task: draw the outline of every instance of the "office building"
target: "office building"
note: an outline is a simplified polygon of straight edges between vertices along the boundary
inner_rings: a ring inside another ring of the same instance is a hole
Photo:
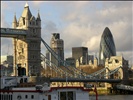
[[[105,62],[106,58],[110,58],[112,56],[116,56],[116,50],[114,40],[111,32],[108,27],[106,27],[101,37],[100,45],[99,56],[99,64],[101,65],[105,65]]]
[[[88,64],[88,48],[86,47],[73,47],[72,50],[72,58],[74,58],[75,59],[76,67],[79,65],[83,65]],[[79,64],[78,65],[78,63],[79,63]]]
[[[50,43],[50,45],[53,51],[57,54],[58,58],[59,59],[64,60],[64,42],[61,38],[60,40],[60,34],[58,33],[53,33],[52,36]],[[56,64],[57,66],[61,66],[64,64],[56,59],[55,58],[51,53],[51,57],[50,58],[52,63]]]

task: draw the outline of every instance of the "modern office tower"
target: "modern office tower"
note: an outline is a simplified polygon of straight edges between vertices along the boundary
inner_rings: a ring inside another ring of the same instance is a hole
[[[99,64],[101,65],[105,65],[105,62],[106,58],[110,58],[112,56],[116,56],[116,50],[114,40],[112,34],[109,29],[110,28],[106,27],[101,37],[100,45],[99,56]]]
[[[88,48],[86,47],[73,47],[72,50],[72,58],[76,59],[75,60],[75,62],[76,64],[78,60],[79,64],[79,65],[83,65],[88,64]],[[77,67],[77,66],[76,65],[76,67]]]
[[[64,42],[61,38],[60,40],[60,34],[58,33],[53,33],[52,36],[51,40],[50,45],[52,49],[58,56],[58,58],[64,60]],[[51,54],[50,58],[52,63],[56,64],[58,66],[62,66],[63,64],[64,63],[60,62],[56,59],[55,58],[52,54]]]

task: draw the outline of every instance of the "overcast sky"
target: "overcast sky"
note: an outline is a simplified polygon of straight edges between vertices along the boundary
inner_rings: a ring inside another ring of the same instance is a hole
[[[52,34],[51,36],[51,33],[57,32],[55,33],[60,33],[60,36],[64,41],[65,57],[71,57],[72,53],[72,47],[79,47],[81,46],[88,47],[89,53],[89,54],[93,54],[97,53],[98,55],[99,49],[101,36],[106,26],[107,27],[108,27],[113,35],[116,48],[117,52],[117,55],[123,55],[126,60],[129,60],[129,63],[133,63],[133,29],[133,24],[132,26],[133,20],[133,2],[131,1],[106,1],[108,2],[102,1],[50,1],[28,1],[28,4],[30,8],[32,15],[37,16],[38,10],[39,10],[41,18],[42,24],[42,37],[49,45]],[[17,20],[18,20],[22,14],[26,1],[2,1],[1,4],[1,27],[6,27],[10,28],[11,27],[14,15],[16,12]],[[12,39],[2,38],[1,41],[1,54],[4,55],[9,54],[13,54],[13,52]],[[43,44],[41,50],[44,55],[45,53],[44,49],[45,50]]]

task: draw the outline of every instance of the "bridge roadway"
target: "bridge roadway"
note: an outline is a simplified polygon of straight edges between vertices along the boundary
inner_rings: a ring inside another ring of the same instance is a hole
[[[3,37],[7,37],[14,38],[20,36],[26,36],[27,32],[27,30],[19,29],[5,28],[0,28],[0,36]]]
[[[83,79],[77,78],[50,78],[50,82],[101,82],[114,83],[119,83],[123,80],[121,79],[85,79],[81,78]]]

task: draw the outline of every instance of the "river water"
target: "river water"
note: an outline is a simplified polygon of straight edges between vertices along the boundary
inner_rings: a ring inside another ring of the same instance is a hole
[[[103,96],[98,96],[98,100],[133,100],[133,95],[101,95]],[[96,100],[96,97],[94,96],[90,96],[90,100]]]

